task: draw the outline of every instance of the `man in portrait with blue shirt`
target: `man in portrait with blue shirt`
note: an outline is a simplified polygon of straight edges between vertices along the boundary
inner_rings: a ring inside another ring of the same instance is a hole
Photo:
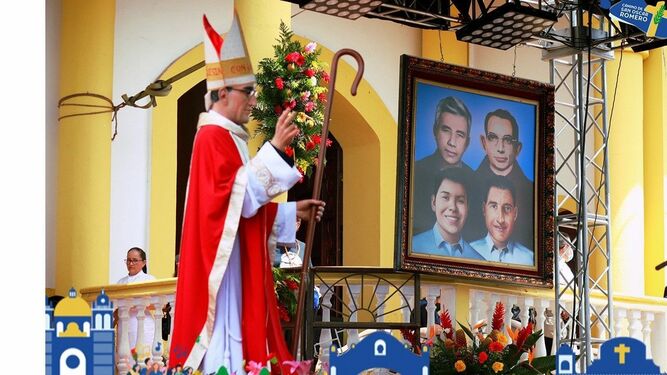
[[[486,197],[483,202],[482,210],[487,230],[487,236],[471,243],[472,247],[488,261],[516,264],[530,266],[534,266],[534,252],[518,242],[513,240],[512,236],[519,213],[519,208],[516,204],[516,190],[511,180],[504,176],[492,176],[487,181]]]
[[[431,209],[434,213],[436,219],[433,227],[413,237],[412,246],[413,253],[466,258],[484,260],[483,256],[476,251],[462,238],[461,234],[468,215],[468,174],[460,168],[450,168],[439,172],[434,182],[431,197]]]

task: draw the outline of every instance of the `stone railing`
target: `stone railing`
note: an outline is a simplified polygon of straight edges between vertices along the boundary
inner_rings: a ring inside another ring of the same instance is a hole
[[[518,288],[503,288],[456,282],[443,282],[406,273],[396,273],[389,269],[326,268],[314,270],[313,281],[321,290],[321,315],[308,312],[305,333],[305,356],[317,356],[322,363],[328,362],[328,348],[335,342],[340,349],[357,342],[374,329],[390,330],[398,337],[398,328],[415,328],[419,325],[414,310],[418,300],[424,297],[427,311],[426,328],[421,329],[422,335],[428,335],[435,322],[436,299],[449,311],[452,322],[473,323],[481,319],[491,319],[496,300],[506,305],[505,325],[525,326],[529,320],[533,320],[537,330],[550,331],[555,319],[548,311],[555,311],[553,290],[529,290]],[[150,351],[138,349],[138,363],[143,366],[145,358],[162,363],[162,357],[168,353],[169,341],[162,341],[162,327],[163,309],[167,303],[174,307],[176,278],[142,283],[104,286],[105,290],[118,310],[117,352],[116,357],[119,373],[124,374],[134,363],[130,350],[141,340],[143,320],[153,318],[155,325]],[[632,336],[647,344],[647,354],[663,371],[667,371],[667,350],[664,345],[667,340],[667,300],[648,297],[630,297],[615,295],[613,308],[615,336]],[[542,337],[536,345],[536,356],[556,353],[557,340],[548,348],[548,338]],[[126,328],[135,311],[137,322],[137,340],[133,343]],[[82,297],[92,302],[103,287],[82,289]],[[512,305],[518,305],[520,323],[512,318]],[[602,297],[592,296],[593,308],[603,305]],[[567,335],[571,327],[564,323],[562,335]],[[173,329],[173,309],[169,332]],[[566,304],[571,297],[567,295],[563,297]]]
[[[144,367],[146,358],[164,365],[163,356],[168,354],[169,341],[163,341],[162,321],[166,304],[174,307],[176,283],[176,278],[166,279],[132,284],[112,285],[82,289],[81,294],[86,301],[92,302],[103,288],[113,303],[117,325],[116,336],[116,359],[118,374],[125,374],[135,364],[131,351],[134,347],[137,357],[137,363]],[[151,337],[143,337],[146,333],[144,327],[147,319],[152,319],[155,328]],[[130,340],[129,327],[136,327],[136,333],[135,340]],[[169,334],[173,328],[173,317],[174,309],[171,308],[172,324]]]

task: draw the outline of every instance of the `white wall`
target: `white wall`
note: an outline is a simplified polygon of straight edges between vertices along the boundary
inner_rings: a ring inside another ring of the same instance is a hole
[[[359,52],[363,58],[365,63],[364,79],[369,82],[385,104],[396,123],[386,126],[396,126],[398,110],[400,70],[400,54],[406,54],[417,56],[421,56],[421,30],[384,20],[361,18],[354,21],[310,11],[303,11],[293,4],[292,31],[296,34],[312,40],[334,51],[344,48],[352,48]],[[352,66],[356,68],[356,63],[352,58],[344,57]]]
[[[58,167],[58,112],[57,105],[59,98],[60,40],[61,12],[61,0],[50,0],[45,2],[46,34],[46,46],[45,97],[45,191],[46,195],[45,214],[45,225],[46,229],[45,244],[45,254],[46,272],[45,283],[47,288],[55,288],[56,232],[57,173]]]
[[[171,62],[202,41],[202,14],[206,13],[213,25],[218,27],[231,12],[231,0],[204,0],[196,2],[189,2],[174,0],[116,0],[113,101],[119,103],[123,94],[135,95],[158,77]],[[114,283],[127,273],[126,269],[122,262],[128,249],[134,246],[143,247],[150,259],[150,246],[148,242],[149,220],[151,116],[149,110],[126,107],[118,113],[118,134],[112,143],[111,156],[111,201],[109,282]]]

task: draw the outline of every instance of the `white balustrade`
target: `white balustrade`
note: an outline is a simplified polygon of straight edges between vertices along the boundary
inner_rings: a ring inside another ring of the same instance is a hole
[[[536,344],[536,356],[555,354],[558,344],[558,335],[554,332],[555,320],[562,318],[555,315],[555,304],[552,291],[525,292],[520,290],[515,291],[469,285],[467,289],[467,299],[457,294],[457,285],[429,281],[421,283],[421,295],[427,299],[427,333],[435,323],[434,315],[436,298],[440,297],[441,310],[448,310],[455,329],[458,321],[473,323],[483,318],[487,319],[490,327],[496,302],[501,301],[505,307],[504,326],[511,326],[512,307],[515,303],[521,310],[519,314],[521,321],[520,326],[525,326],[531,318],[530,308],[535,310],[535,330],[541,330],[554,336],[550,354],[542,337]],[[118,310],[117,352],[116,356],[118,373],[125,374],[135,362],[129,350],[137,344],[129,341],[128,323],[131,308],[137,309],[137,341],[142,340],[143,330],[140,326],[148,319],[154,319],[155,327],[150,355],[152,360],[162,364],[162,358],[168,351],[169,343],[162,340],[162,329],[163,307],[169,302],[171,306],[172,330],[175,313],[174,293],[175,279],[166,287],[152,294],[150,283],[122,286],[104,286],[105,290]],[[663,371],[667,371],[667,351],[663,348],[667,339],[667,303],[661,299],[648,297],[632,298],[615,295],[613,310],[613,336],[630,336],[641,340],[646,344],[647,354]],[[401,311],[377,318],[378,322],[409,323],[413,316],[410,312],[419,313],[420,305],[414,303],[414,290],[411,281],[402,285],[400,298],[387,283],[382,282],[376,287],[372,309],[377,308],[376,315],[383,315],[385,311]],[[334,339],[330,329],[321,329],[318,354],[320,362],[328,363],[330,354],[329,348]],[[322,322],[329,322],[331,317],[333,290],[321,283]],[[349,306],[354,309],[355,303],[350,300],[355,299],[358,308],[362,289],[359,279],[349,279]],[[360,334],[356,329],[347,329],[348,344],[358,343]],[[82,289],[82,295],[91,302],[102,288],[91,288],[87,291]],[[592,297],[591,307],[601,312],[604,305],[602,297]],[[457,317],[457,300],[468,308],[467,316]],[[563,306],[570,306],[573,297],[567,294],[562,297]],[[371,288],[375,283],[366,278],[366,287]],[[357,314],[351,314],[349,321],[357,321]],[[151,308],[153,314],[142,314],[146,308]],[[572,318],[569,323],[560,325],[572,328]],[[139,354],[138,363],[143,366],[143,358]],[[594,346],[594,357],[599,349]],[[551,311],[551,316],[546,315],[547,309]],[[337,337],[344,331],[337,330]],[[407,304],[408,308],[398,309]],[[603,338],[608,338],[600,333]]]
[[[353,309],[359,307],[355,304],[360,300],[360,295],[362,286],[358,284],[351,284],[350,287],[351,297],[350,295],[351,301],[347,304]],[[348,332],[347,346],[349,347],[359,342],[360,341],[358,329],[350,329]],[[351,322],[358,322],[357,311],[351,313],[349,320]]]

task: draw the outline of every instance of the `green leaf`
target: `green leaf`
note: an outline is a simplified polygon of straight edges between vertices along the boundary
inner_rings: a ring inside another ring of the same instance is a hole
[[[555,370],[556,366],[556,355],[551,355],[542,357],[534,358],[532,362],[532,367],[533,367],[543,374],[545,373],[549,373],[554,370]]]
[[[472,341],[473,342],[475,342],[475,338],[473,334],[470,330],[470,329],[465,326],[462,324],[457,320],[457,322],[460,327]]]

